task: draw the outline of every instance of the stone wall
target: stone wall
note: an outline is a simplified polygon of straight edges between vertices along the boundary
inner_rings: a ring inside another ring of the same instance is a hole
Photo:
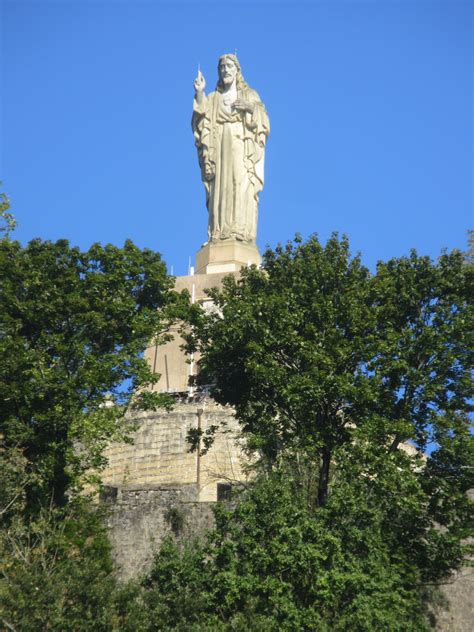
[[[452,580],[442,586],[442,592],[445,602],[440,605],[435,612],[433,622],[439,632],[471,632],[474,628],[474,569],[471,567],[466,567],[459,572],[452,576]]]
[[[213,510],[214,502],[198,502],[198,487],[194,484],[186,485],[164,485],[160,486],[134,485],[120,488],[106,487],[103,501],[109,506],[108,527],[120,578],[126,580],[142,575],[150,569],[154,554],[169,534],[183,541],[189,541],[202,537],[213,525]]]
[[[110,508],[108,524],[115,557],[121,578],[128,579],[146,572],[149,568],[154,554],[166,536],[173,533],[184,541],[202,536],[213,523],[212,507],[217,500],[218,486],[231,484],[246,479],[243,468],[244,458],[239,446],[238,426],[231,409],[219,406],[208,396],[201,394],[192,397],[182,394],[177,396],[172,412],[138,413],[132,418],[136,426],[132,444],[116,443],[110,445],[105,452],[109,464],[101,476],[104,487],[102,500]],[[213,445],[205,455],[189,451],[187,437],[189,430],[200,427],[204,433],[212,426],[220,426]]]
[[[194,484],[197,488],[197,501],[217,501],[217,483],[228,481],[239,481],[245,478],[243,470],[243,457],[237,438],[238,427],[231,409],[218,406],[207,396],[177,402],[172,412],[140,413],[134,417],[137,427],[132,444],[119,443],[110,445],[105,454],[108,460],[108,466],[101,476],[104,485],[118,488],[142,485],[154,486]],[[200,427],[204,432],[213,425],[219,425],[223,428],[217,433],[215,443],[206,455],[200,456],[197,452],[191,453],[186,438],[190,429]]]

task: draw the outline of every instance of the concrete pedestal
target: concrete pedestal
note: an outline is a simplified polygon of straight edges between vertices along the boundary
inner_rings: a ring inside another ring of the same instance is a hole
[[[196,256],[196,271],[195,275],[177,276],[175,282],[175,290],[179,292],[186,289],[189,293],[192,302],[200,302],[205,306],[212,303],[206,293],[206,289],[222,287],[223,278],[230,274],[239,275],[241,268],[252,264],[260,265],[261,259],[257,246],[253,243],[239,241],[234,239],[208,243],[200,249]],[[179,334],[179,328],[177,325],[170,333],[174,336],[172,340],[160,346],[151,345],[144,354],[153,371],[160,374],[160,379],[154,390],[170,392],[186,392],[189,388],[189,378],[196,373],[197,354],[191,358],[187,358],[182,349],[184,342]]]
[[[179,333],[180,325],[175,325],[169,333],[173,334],[173,339],[160,346],[151,345],[145,352],[145,357],[148,361],[153,371],[160,374],[160,380],[155,386],[155,390],[167,392],[187,392],[189,387],[189,377],[195,373],[198,355],[193,359],[187,357],[181,348],[184,342]],[[175,277],[175,289],[178,293],[187,289],[192,301],[206,305],[212,303],[206,293],[206,289],[215,288],[221,288],[223,279],[230,272],[206,273]]]
[[[215,242],[210,242],[204,245],[198,252],[196,256],[196,274],[230,273],[240,271],[241,268],[254,264],[258,266],[261,262],[261,258],[257,247],[255,243],[244,242],[232,239]]]

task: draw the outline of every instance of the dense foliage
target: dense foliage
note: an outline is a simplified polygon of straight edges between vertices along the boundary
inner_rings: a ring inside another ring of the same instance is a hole
[[[171,290],[172,282],[159,255],[126,242],[123,248],[95,245],[84,253],[63,240],[55,243],[35,240],[24,247],[7,236],[15,223],[8,213],[8,200],[2,196],[2,216],[7,224],[0,248],[0,628],[12,630],[139,630],[135,623],[133,590],[117,585],[105,527],[99,510],[84,494],[84,485],[92,483],[104,462],[103,449],[111,439],[126,439],[131,427],[125,415],[130,409],[168,406],[168,400],[148,389],[156,380],[142,354],[152,340],[158,344],[167,338],[168,322],[179,308],[180,300]]]
[[[416,254],[379,264],[375,276],[362,266],[359,257],[351,257],[347,240],[333,236],[324,247],[314,237],[265,252],[263,270],[245,269],[239,279],[227,278],[222,289],[210,292],[217,308],[214,312],[195,310],[188,348],[201,351],[199,383],[210,384],[217,402],[233,405],[255,467],[263,480],[224,522],[219,520],[212,544],[190,568],[204,584],[190,592],[204,596],[205,615],[231,627],[248,614],[256,629],[424,630],[423,604],[429,587],[440,583],[462,564],[467,552],[462,540],[473,533],[473,505],[466,492],[474,487],[474,446],[469,424],[472,396],[472,270],[461,253],[443,254],[437,263]],[[189,556],[177,556],[178,576],[190,566]],[[169,590],[157,581],[155,591],[169,599]],[[174,596],[185,595],[186,580]],[[306,489],[302,511],[299,488]],[[228,588],[223,595],[214,579]],[[288,480],[295,482],[288,493]]]
[[[323,247],[314,236],[302,244],[300,239],[264,254],[264,269],[243,269],[240,281],[228,276],[222,289],[209,292],[218,309],[212,313],[197,311],[189,347],[201,352],[199,383],[212,384],[212,393],[218,402],[233,405],[250,447],[267,464],[277,464],[280,457],[295,451],[310,455],[319,468],[318,503],[323,506],[327,499],[331,463],[335,448],[353,442],[356,432],[393,453],[403,442],[410,442],[422,451],[442,437],[454,439],[466,429],[466,415],[471,409],[472,325],[473,267],[465,265],[462,252],[441,255],[438,264],[416,254],[379,264],[375,276],[362,266],[360,258],[350,256],[348,240],[333,236]]]
[[[171,541],[165,543],[155,560],[154,568],[144,583],[141,597],[147,614],[143,629],[149,632],[157,630],[289,630],[366,632],[381,630],[407,632],[429,630],[436,619],[437,586],[449,577],[450,571],[460,566],[465,555],[460,539],[464,535],[472,535],[472,508],[461,494],[455,477],[461,475],[464,485],[472,485],[472,471],[468,478],[460,470],[460,462],[473,464],[473,443],[467,435],[461,443],[451,444],[452,454],[440,449],[429,465],[399,449],[388,454],[385,449],[358,439],[355,445],[340,446],[334,454],[336,461],[328,500],[322,508],[315,503],[318,475],[310,459],[283,460],[270,472],[262,473],[228,505],[218,505],[216,512],[216,527],[203,545],[189,543],[184,552]],[[446,490],[433,493],[433,483],[442,484],[445,479]],[[445,530],[435,521],[436,516],[449,525]]]
[[[257,480],[237,503],[235,509],[218,507],[216,528],[205,545],[181,553],[168,541],[155,560],[155,566],[145,585],[144,599],[150,618],[149,630],[165,629],[280,630],[356,631],[379,630],[425,630],[420,573],[408,547],[402,541],[402,520],[391,526],[385,512],[367,490],[375,488],[365,479],[356,491],[343,474],[337,489],[324,508],[313,509],[306,487],[301,484],[301,473],[289,466]],[[395,462],[385,477],[397,477]]]
[[[8,630],[79,630],[153,632],[160,630],[319,631],[421,631],[429,629],[426,608],[431,590],[462,564],[467,552],[462,543],[472,532],[473,506],[466,493],[474,487],[474,444],[469,426],[472,354],[472,268],[460,253],[443,254],[437,263],[416,254],[379,264],[373,276],[349,250],[348,240],[333,236],[324,247],[315,237],[265,252],[263,270],[249,268],[211,293],[216,311],[190,307],[188,347],[201,353],[199,383],[210,385],[217,402],[234,406],[249,455],[252,482],[234,489],[232,501],[216,507],[216,526],[203,543],[167,541],[156,556],[151,573],[133,586],[117,584],[101,512],[79,491],[103,462],[102,451],[108,441],[128,435],[125,413],[133,407],[154,408],[168,402],[148,389],[156,379],[141,354],[150,341],[165,341],[169,319],[184,313],[159,256],[127,242],[123,249],[96,245],[84,253],[62,240],[54,244],[37,240],[24,247],[5,236],[0,242],[0,391],[1,403],[0,490],[0,621]],[[196,442],[208,446],[213,436],[193,435]]]
[[[67,495],[82,484],[84,473],[102,465],[102,452],[106,442],[126,434],[125,413],[130,407],[156,407],[165,403],[162,396],[143,390],[157,381],[141,353],[152,340],[163,341],[166,329],[166,309],[171,303],[170,280],[159,254],[138,248],[128,241],[123,247],[93,245],[86,253],[70,246],[65,240],[54,243],[34,240],[25,247],[5,237],[0,243],[0,292],[2,299],[0,315],[0,430],[4,449],[19,449],[26,460],[28,506],[33,510],[50,504],[63,505]]]
[[[8,235],[12,231],[13,231],[16,225],[16,221],[14,217],[10,211],[10,201],[8,197],[4,192],[0,192],[0,233],[4,233],[4,237]]]
[[[66,508],[41,510],[35,517],[26,521],[16,518],[0,536],[1,575],[0,584],[0,620],[3,624],[2,629],[33,632],[46,630],[63,631],[68,630],[105,632],[111,630],[127,630],[126,623],[134,620],[134,599],[136,594],[131,586],[119,586],[113,574],[114,569],[107,535],[101,515],[85,501],[75,501]]]

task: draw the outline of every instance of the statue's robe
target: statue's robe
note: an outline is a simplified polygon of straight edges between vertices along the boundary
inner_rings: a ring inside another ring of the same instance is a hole
[[[209,214],[209,241],[232,238],[255,243],[257,226],[258,204],[258,195],[264,185],[264,151],[266,139],[270,130],[269,119],[257,92],[246,87],[237,91],[237,97],[254,105],[253,113],[234,111],[228,111],[222,103],[222,93],[216,91],[204,97],[200,105],[195,98],[192,125],[197,147],[202,176],[206,191],[206,201]]]

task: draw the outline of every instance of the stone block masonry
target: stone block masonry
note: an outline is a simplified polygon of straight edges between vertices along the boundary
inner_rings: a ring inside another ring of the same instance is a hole
[[[214,502],[197,502],[198,490],[195,484],[182,485],[134,485],[118,488],[105,488],[104,502],[109,505],[108,527],[119,575],[122,580],[136,578],[150,570],[154,554],[158,551],[161,544],[168,535],[172,535],[183,541],[188,541],[202,537],[215,524],[212,509]]]
[[[105,452],[109,464],[102,474],[104,489],[101,500],[109,506],[108,527],[120,578],[126,580],[140,575],[149,570],[154,555],[167,535],[171,534],[184,541],[202,537],[214,523],[212,508],[218,498],[218,489],[245,480],[244,459],[238,436],[238,425],[231,409],[217,405],[210,397],[201,396],[177,402],[172,412],[138,413],[133,417],[136,427],[131,444],[112,443]],[[220,425],[214,444],[204,456],[190,450],[186,439],[189,430],[200,427],[204,433],[212,425]]]
[[[442,591],[445,601],[438,609],[435,614],[434,621],[437,632],[471,632],[474,628],[474,567],[466,567],[454,574],[450,581],[442,586]]]
[[[120,488],[141,485],[155,486],[168,485],[196,485],[196,501],[207,502],[217,501],[217,483],[241,481],[246,479],[243,467],[244,458],[238,438],[238,426],[231,409],[218,406],[209,396],[194,402],[178,403],[171,412],[139,413],[133,418],[137,425],[132,444],[116,443],[110,445],[105,452],[109,465],[102,474],[102,481],[105,486]],[[188,431],[201,425],[203,433],[212,425],[221,425],[214,444],[207,454],[201,456],[196,452],[190,453],[187,438]]]

